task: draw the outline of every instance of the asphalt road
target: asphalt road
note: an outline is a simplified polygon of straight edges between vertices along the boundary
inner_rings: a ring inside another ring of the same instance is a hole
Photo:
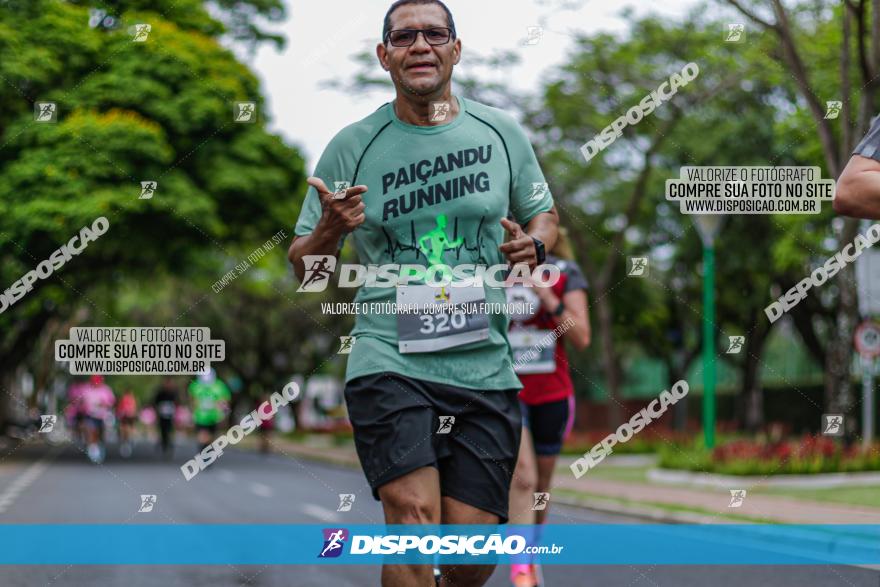
[[[263,456],[245,451],[228,451],[206,471],[187,483],[179,471],[180,464],[196,452],[195,444],[189,441],[178,448],[174,460],[164,462],[146,444],[139,444],[130,459],[121,459],[111,446],[107,461],[99,466],[90,464],[80,450],[70,444],[56,448],[28,445],[17,448],[0,444],[0,525],[13,523],[188,524],[322,524],[369,524],[382,522],[380,505],[373,500],[361,472],[280,455]],[[380,568],[361,566],[63,566],[0,566],[0,584],[4,587],[52,586],[193,587],[249,586],[254,587],[354,587],[379,585]],[[880,587],[880,571],[842,566],[765,567],[601,566],[548,566],[544,568],[546,586],[657,587],[741,587],[745,585],[775,587]],[[578,508],[553,506],[550,523],[639,523],[638,519],[602,514]],[[357,502],[351,512],[337,513],[338,493],[355,493]],[[157,503],[151,513],[137,513],[141,494],[157,494]],[[497,568],[488,585],[507,586],[507,568]]]

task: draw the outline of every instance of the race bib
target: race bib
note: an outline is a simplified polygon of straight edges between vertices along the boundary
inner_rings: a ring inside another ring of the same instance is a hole
[[[541,300],[531,287],[525,287],[520,284],[515,284],[505,289],[507,301],[511,308],[508,312],[508,316],[512,322],[517,323],[525,322],[533,318],[537,314],[541,307]]]
[[[548,330],[527,329],[509,330],[508,339],[512,350],[514,371],[519,374],[526,374],[549,373],[555,372],[556,368],[555,357],[556,341],[552,336],[552,331]]]
[[[406,285],[397,287],[399,353],[418,353],[438,351],[486,339],[489,335],[489,325],[488,314],[484,311],[474,312],[473,309],[485,304],[485,291],[482,286],[454,287],[450,286]],[[460,307],[465,303],[472,309],[466,312]]]

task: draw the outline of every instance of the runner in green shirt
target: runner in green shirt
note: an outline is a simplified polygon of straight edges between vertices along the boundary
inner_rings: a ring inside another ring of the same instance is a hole
[[[400,0],[389,8],[377,57],[396,87],[396,100],[337,133],[320,157],[297,223],[289,257],[303,284],[315,282],[315,269],[337,254],[348,234],[363,265],[414,264],[429,267],[472,265],[522,264],[534,269],[555,241],[558,218],[553,201],[528,138],[513,118],[497,109],[451,94],[451,74],[462,53],[449,9],[439,0]],[[347,366],[345,395],[360,461],[376,498],[382,501],[387,523],[504,523],[508,518],[508,492],[520,441],[521,419],[516,395],[521,385],[513,370],[505,314],[411,315],[359,313]],[[482,301],[503,304],[507,298],[501,287],[431,287],[422,281],[407,287],[360,287],[356,302]],[[383,584],[423,584],[431,578],[430,566],[394,566],[383,568]],[[444,570],[455,584],[480,585],[492,574],[492,566],[464,566]]]
[[[200,451],[206,447],[212,440],[216,433],[217,424],[222,420],[226,412],[226,408],[231,397],[228,387],[217,377],[214,369],[202,374],[189,385],[188,392],[192,399],[193,408],[192,415],[197,434],[197,439],[200,446]]]

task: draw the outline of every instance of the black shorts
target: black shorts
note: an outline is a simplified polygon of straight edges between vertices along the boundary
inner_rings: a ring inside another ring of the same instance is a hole
[[[531,433],[536,454],[540,456],[557,456],[560,452],[565,438],[571,430],[574,413],[574,395],[565,399],[536,405],[528,405],[521,401],[521,408],[523,416],[523,426],[527,427]]]
[[[355,378],[345,386],[345,396],[358,456],[375,499],[379,500],[378,487],[422,467],[433,466],[439,470],[441,495],[451,497],[479,509],[498,515],[501,523],[507,523],[509,490],[518,455],[521,433],[521,414],[516,390],[476,390],[419,380],[387,372]],[[455,418],[448,433],[438,433],[447,415]]]
[[[100,433],[103,433],[105,426],[105,422],[103,418],[99,418],[86,415],[82,418],[87,428],[91,428],[96,430]]]
[[[217,425],[216,423],[214,424],[196,424],[195,429],[197,433],[201,431],[207,431],[210,435],[214,435],[216,433]]]

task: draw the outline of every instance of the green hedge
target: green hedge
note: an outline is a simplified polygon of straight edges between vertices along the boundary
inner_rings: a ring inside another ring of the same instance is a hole
[[[713,450],[708,450],[699,442],[681,445],[661,447],[659,466],[665,468],[733,475],[807,474],[843,472],[880,471],[880,444],[866,450],[857,447],[845,448],[840,442],[824,437],[807,436],[798,440],[788,440],[771,443],[740,439],[720,445]]]

